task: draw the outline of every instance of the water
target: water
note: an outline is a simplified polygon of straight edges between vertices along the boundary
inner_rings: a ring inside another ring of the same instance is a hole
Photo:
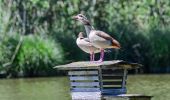
[[[17,79],[1,79],[0,82],[0,100],[70,100],[69,89],[69,83],[66,77],[55,77],[51,78],[37,78]],[[129,75],[127,83],[128,93],[140,93],[149,95],[153,95],[155,97],[151,100],[170,100],[170,75]]]
[[[170,75],[138,75],[136,76],[130,76],[128,79],[127,85],[128,91],[128,93],[140,93],[148,95],[150,95],[154,96],[152,100],[170,100]]]
[[[53,78],[41,78],[17,79],[7,79],[0,80],[0,100],[69,100],[70,96],[69,95],[69,86],[67,78],[60,77],[57,77]]]

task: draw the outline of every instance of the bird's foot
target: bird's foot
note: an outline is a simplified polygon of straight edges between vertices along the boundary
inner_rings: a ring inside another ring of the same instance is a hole
[[[94,60],[90,60],[90,62],[96,62]]]
[[[97,61],[92,61],[92,63],[102,63],[104,61],[101,59]]]

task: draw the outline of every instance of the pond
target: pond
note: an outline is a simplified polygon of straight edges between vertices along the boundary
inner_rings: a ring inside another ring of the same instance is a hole
[[[1,79],[0,82],[0,100],[70,100],[69,90],[69,86],[68,79],[65,77],[56,77],[48,78],[50,77],[46,78],[35,78],[15,79]],[[170,98],[170,75],[129,75],[127,83],[128,93],[140,93],[149,95],[153,95],[155,97],[151,100],[169,100]]]

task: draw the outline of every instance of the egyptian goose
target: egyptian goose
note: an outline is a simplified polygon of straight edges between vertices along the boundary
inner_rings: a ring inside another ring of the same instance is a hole
[[[90,43],[89,39],[84,37],[83,34],[83,32],[80,32],[76,41],[77,44],[80,49],[85,52],[90,54],[90,61],[94,61],[95,57],[94,55],[95,53],[99,53],[100,51],[100,49],[95,47]]]
[[[119,49],[121,47],[119,42],[106,33],[102,31],[96,30],[93,28],[90,22],[84,15],[80,14],[79,14],[75,16],[73,16],[73,19],[80,21],[83,25],[84,24],[85,29],[90,41],[92,44],[94,46],[98,48],[100,48],[100,59],[96,62],[103,62],[104,56],[104,49],[108,48],[112,48]]]

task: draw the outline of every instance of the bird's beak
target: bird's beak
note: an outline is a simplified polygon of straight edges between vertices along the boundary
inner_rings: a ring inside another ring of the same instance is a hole
[[[77,16],[73,16],[72,19],[78,20],[78,17]]]

